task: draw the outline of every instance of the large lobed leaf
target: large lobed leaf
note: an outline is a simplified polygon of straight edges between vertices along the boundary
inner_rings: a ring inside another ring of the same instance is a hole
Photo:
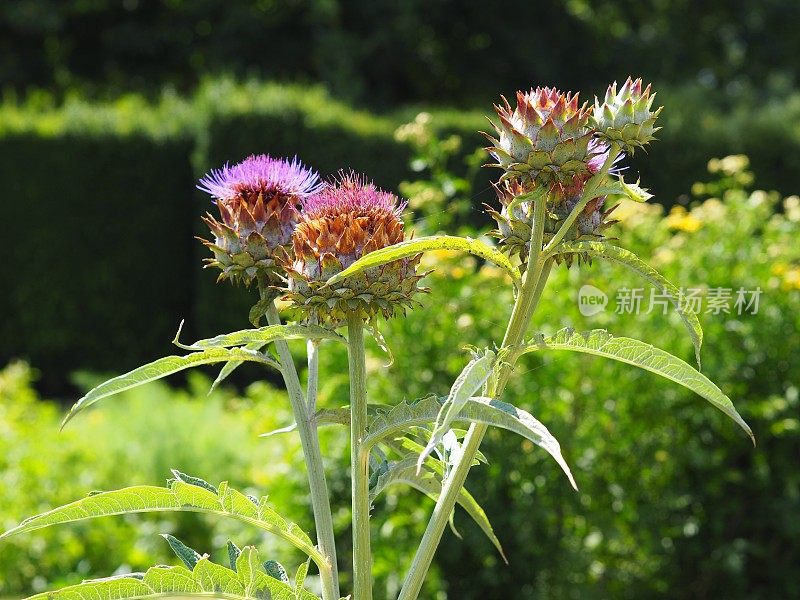
[[[454,419],[453,423],[481,423],[502,428],[520,435],[547,451],[556,461],[567,476],[572,486],[577,487],[568,465],[562,456],[560,444],[544,425],[529,413],[508,403],[485,397],[473,397],[468,399]],[[415,427],[427,425],[434,422],[442,410],[444,399],[431,396],[412,403],[404,402],[397,405],[387,412],[378,415],[370,422],[363,443],[365,447],[370,447],[385,439]]]
[[[285,520],[268,505],[265,497],[258,501],[230,488],[225,481],[216,488],[201,480],[175,472],[176,477],[167,487],[149,486],[135,486],[112,491],[98,493],[25,520],[16,527],[0,535],[0,539],[56,525],[100,517],[133,513],[187,511],[230,517],[269,532],[287,541],[310,557],[322,569],[327,567],[326,559],[317,549],[307,534],[297,525]]]
[[[701,373],[682,360],[664,351],[642,341],[624,337],[616,337],[604,330],[593,330],[581,333],[569,328],[561,330],[551,337],[541,335],[520,349],[521,353],[545,350],[566,350],[606,357],[650,371],[681,385],[693,391],[707,400],[737,423],[750,437],[755,445],[755,439],[751,429],[736,410],[731,400],[717,386]]]
[[[273,359],[259,352],[244,348],[231,348],[213,347],[184,356],[170,356],[162,358],[137,368],[127,373],[111,379],[92,389],[73,406],[62,423],[62,427],[80,412],[102,399],[156,380],[181,371],[200,365],[234,361],[255,362],[267,365],[279,369],[279,363]]]
[[[506,271],[516,283],[520,278],[520,272],[502,252],[480,241],[471,238],[445,235],[436,235],[409,240],[371,252],[328,280],[326,284],[333,284],[362,271],[401,259],[411,257],[427,251],[438,250],[452,250],[466,252],[492,262]]]
[[[88,581],[53,592],[46,592],[31,597],[27,600],[130,600],[152,598],[213,598],[219,600],[318,600],[316,596],[301,587],[306,573],[298,571],[295,588],[267,574],[254,546],[244,547],[236,560],[235,570],[213,563],[206,557],[200,558],[191,570],[182,566],[166,567],[162,566],[152,567],[145,574],[124,576]]]
[[[700,351],[703,339],[703,332],[697,315],[683,304],[680,290],[657,271],[639,258],[629,250],[598,241],[572,241],[559,244],[549,252],[548,256],[577,253],[596,257],[620,264],[631,270],[657,288],[667,296],[682,320],[690,336],[694,347],[697,364],[700,365]]]
[[[401,460],[388,464],[378,473],[375,484],[370,491],[371,499],[373,499],[390,486],[398,484],[404,484],[409,486],[437,501],[441,492],[444,467],[440,461],[429,461],[421,472],[417,473],[417,455],[411,455]],[[485,512],[468,490],[462,487],[459,491],[456,502],[463,508],[482,530],[498,551],[505,562],[507,562],[502,546],[493,529]]]
[[[476,392],[481,389],[493,372],[496,356],[494,352],[488,350],[485,352],[477,355],[469,362],[456,379],[436,419],[433,435],[419,457],[418,468],[422,466],[425,459],[442,440],[444,436],[450,429],[452,423],[458,415],[463,407]]]

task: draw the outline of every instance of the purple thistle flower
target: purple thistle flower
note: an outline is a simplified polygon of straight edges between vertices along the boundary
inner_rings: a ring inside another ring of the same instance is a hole
[[[595,174],[600,171],[603,165],[608,158],[610,147],[608,143],[598,138],[593,138],[589,143],[588,148],[589,158],[587,162],[587,166],[591,174]],[[620,153],[615,159],[609,170],[609,174],[614,175],[619,175],[621,171],[626,168],[618,165],[625,157],[624,153]]]
[[[305,167],[296,157],[291,160],[273,158],[268,155],[252,155],[240,163],[209,172],[199,183],[198,188],[210,194],[219,210],[220,221],[209,215],[203,218],[214,236],[214,241],[202,241],[213,253],[213,258],[207,260],[208,264],[222,269],[221,279],[228,279],[248,285],[257,278],[260,286],[280,284],[283,270],[278,263],[291,249],[291,237],[299,219],[298,203],[309,195],[318,192],[323,186],[317,173]]]
[[[406,206],[407,202],[398,202],[398,198],[394,194],[381,190],[363,176],[350,172],[340,171],[338,178],[314,194],[307,196],[302,202],[302,213],[308,218],[314,219],[344,214],[351,214],[355,216],[361,216],[377,212],[394,215],[399,218]]]
[[[280,158],[273,158],[268,155],[261,154],[250,156],[241,162],[231,166],[227,163],[220,169],[212,170],[200,180],[197,188],[209,194],[217,200],[224,200],[236,197],[263,194],[266,200],[273,196],[280,195],[301,199],[320,190],[323,186],[317,173],[307,168],[295,157],[291,161]]]

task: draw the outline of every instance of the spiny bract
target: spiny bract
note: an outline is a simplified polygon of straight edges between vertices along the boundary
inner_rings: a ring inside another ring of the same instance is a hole
[[[360,176],[352,174],[340,174],[340,179],[304,201],[299,222],[292,238],[294,255],[293,263],[285,265],[289,280],[288,298],[312,320],[337,324],[354,312],[367,321],[380,313],[389,318],[399,309],[403,311],[412,304],[413,295],[422,289],[417,286],[423,275],[417,273],[420,256],[399,260],[365,270],[334,285],[326,285],[326,281],[366,254],[404,240],[404,226],[400,215],[405,206],[392,194],[381,190]]]
[[[318,175],[296,159],[290,160],[273,158],[268,155],[254,155],[235,165],[212,171],[201,180],[198,187],[215,198],[221,221],[208,214],[204,219],[214,236],[214,242],[200,239],[213,253],[213,258],[206,259],[207,265],[222,269],[219,280],[229,279],[235,283],[249,284],[255,279],[261,277],[267,285],[280,283],[282,270],[278,263],[277,254],[282,254],[290,249],[291,237],[298,220],[298,205],[303,199],[319,190],[321,185]]]
[[[499,118],[499,124],[492,123],[499,138],[484,134],[493,144],[486,150],[498,161],[496,165],[507,172],[501,177],[501,181],[514,179],[545,184],[556,183],[568,183],[573,177],[587,172],[588,146],[592,136],[589,124],[591,109],[579,104],[578,94],[563,93],[554,88],[533,88],[529,93],[517,92],[517,106],[513,109],[504,97],[503,104],[494,106]]]
[[[655,128],[655,122],[663,107],[653,111],[652,106],[656,93],[651,94],[651,87],[649,83],[643,91],[641,78],[633,80],[629,77],[618,91],[616,82],[608,87],[603,104],[596,97],[592,120],[599,136],[609,141],[618,143],[625,152],[632,154],[636,148],[641,148],[654,139],[653,134],[661,128]]]
[[[515,198],[532,191],[536,186],[527,186],[518,181],[506,181],[494,186],[502,208],[500,212],[491,207],[486,207],[488,214],[494,218],[498,227],[493,233],[500,239],[500,245],[506,248],[510,255],[518,255],[524,264],[527,258],[532,231],[533,202],[519,202],[512,205]],[[586,163],[588,170],[586,174],[574,176],[568,184],[554,183],[549,185],[548,193],[536,201],[547,201],[543,243],[548,243],[560,228],[579,201],[586,185],[591,176],[599,172],[609,156],[609,149],[606,143],[593,139],[589,145],[589,157]],[[616,206],[604,210],[606,196],[602,195],[590,200],[577,217],[564,237],[565,241],[582,239],[599,240],[604,238],[603,232],[617,221],[607,219]],[[617,164],[624,156],[618,155],[609,169],[610,175],[617,175],[619,171]],[[565,261],[569,266],[574,258],[571,254],[557,257],[558,262]]]

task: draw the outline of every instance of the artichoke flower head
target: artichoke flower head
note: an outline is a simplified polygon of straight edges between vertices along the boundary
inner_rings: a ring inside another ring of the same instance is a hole
[[[592,107],[579,103],[579,94],[563,93],[554,88],[542,87],[525,92],[517,92],[515,109],[503,96],[502,103],[494,107],[500,123],[492,123],[498,137],[484,134],[492,145],[486,149],[497,161],[496,165],[506,171],[500,181],[517,179],[540,184],[560,183],[566,184],[576,175],[585,174],[592,132],[589,126]]]
[[[381,190],[362,176],[342,172],[337,179],[303,201],[298,224],[292,237],[293,255],[291,264],[285,264],[289,282],[287,297],[310,319],[335,325],[343,321],[349,313],[355,312],[366,321],[380,314],[387,318],[410,307],[417,292],[426,291],[417,285],[424,274],[417,273],[420,256],[401,259],[379,266],[369,268],[337,283],[326,285],[327,280],[370,252],[401,242],[405,239],[404,224],[401,215],[406,205],[391,193]]]
[[[252,155],[240,163],[209,172],[199,183],[198,188],[210,194],[215,200],[221,221],[209,214],[204,219],[214,237],[214,241],[200,240],[213,252],[213,257],[206,260],[208,266],[221,268],[219,279],[249,285],[258,278],[268,284],[278,284],[283,280],[280,259],[291,247],[291,236],[297,224],[299,213],[298,206],[305,198],[321,189],[322,185],[318,175],[295,158],[290,160],[261,155]]]

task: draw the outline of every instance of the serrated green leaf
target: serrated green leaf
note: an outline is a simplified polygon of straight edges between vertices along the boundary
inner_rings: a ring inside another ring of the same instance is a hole
[[[62,423],[62,427],[68,423],[75,415],[102,399],[195,366],[235,360],[256,362],[280,369],[279,363],[273,359],[263,354],[242,348],[209,348],[200,352],[196,352],[185,356],[170,356],[162,358],[107,381],[92,389],[72,407]]]
[[[150,588],[154,594],[163,594],[177,592],[190,594],[202,592],[202,586],[195,580],[191,570],[183,567],[178,566],[176,567],[151,567],[145,574],[142,582]]]
[[[233,542],[229,539],[226,546],[227,549],[229,562],[231,568],[235,570],[236,566],[236,562],[241,553],[241,549]]]
[[[374,499],[389,486],[397,484],[406,484],[436,501],[441,493],[444,467],[441,461],[428,459],[425,464],[425,468],[418,472],[416,455],[410,455],[406,458],[390,464],[378,477],[375,485],[370,491],[370,498]],[[459,491],[456,501],[469,515],[476,523],[497,549],[503,560],[507,562],[502,546],[493,529],[485,512],[468,490],[462,487]]]
[[[475,356],[462,371],[455,381],[436,419],[436,423],[430,440],[424,451],[420,455],[418,464],[420,468],[425,459],[441,441],[443,437],[447,432],[465,404],[486,382],[493,372],[496,357],[494,352],[487,350],[483,353]]]
[[[202,487],[214,494],[218,494],[218,489],[214,486],[203,479],[186,474],[172,468],[171,472],[175,480],[179,480],[192,485]]]
[[[268,297],[261,297],[257,303],[252,306],[249,312],[248,317],[249,322],[253,324],[255,327],[259,327],[261,320],[265,315],[268,309],[274,302],[274,298]]]
[[[196,566],[199,561],[203,556],[191,548],[186,545],[180,540],[169,534],[160,534],[166,540],[170,547],[176,555],[184,564],[187,568],[192,569]]]
[[[314,421],[317,426],[328,425],[350,425],[350,411],[349,407],[340,407],[342,408],[324,409],[320,409],[315,412],[314,417]],[[295,423],[258,435],[264,438],[280,434],[289,433],[297,429],[297,424]],[[388,411],[391,407],[384,405],[378,405],[372,404],[368,406],[368,411],[370,415],[374,415],[378,412]]]
[[[622,176],[620,176],[619,180],[625,196],[630,199],[636,202],[646,202],[654,196],[648,192],[648,190],[639,186],[639,180],[632,184],[625,182]]]
[[[698,368],[700,365],[700,351],[703,339],[703,332],[697,315],[681,303],[681,291],[657,271],[639,258],[631,251],[602,242],[590,241],[562,242],[547,254],[553,256],[559,254],[586,254],[617,263],[631,270],[660,290],[673,303],[689,334],[693,344]]]
[[[580,333],[569,328],[563,329],[552,336],[539,336],[530,343],[520,349],[521,353],[545,350],[567,350],[601,356],[636,366],[659,375],[691,390],[704,398],[728,416],[744,430],[755,444],[755,440],[752,431],[736,410],[731,400],[709,379],[682,360],[645,342],[625,337],[616,337],[604,330],[596,330]]]
[[[221,565],[213,563],[207,558],[204,558],[199,561],[192,571],[194,580],[198,583],[204,592],[212,592],[216,594],[228,594],[247,598],[244,586],[240,581],[236,572]]]
[[[606,195],[621,196],[640,203],[645,202],[654,197],[648,190],[639,186],[639,181],[633,184],[625,182],[621,175],[593,191],[595,196]]]
[[[144,600],[150,598],[203,598],[219,600],[320,600],[304,588],[298,591],[286,583],[269,577],[261,565],[256,549],[250,546],[243,549],[238,561],[238,572],[211,562],[208,558],[202,558],[191,571],[182,566],[172,567],[152,567],[139,579],[129,576],[122,576],[90,581],[58,590],[35,595],[27,600]]]
[[[219,487],[219,494],[214,494],[207,489],[181,481],[174,481],[166,488],[151,486],[136,486],[90,496],[25,520],[16,527],[0,535],[1,539],[56,525],[100,517],[133,513],[185,511],[212,514],[236,519],[280,537],[308,555],[320,569],[328,569],[326,557],[319,552],[307,534],[296,524],[288,522],[264,502],[258,507],[246,496],[222,483]]]
[[[239,582],[243,585],[246,597],[262,598],[266,600],[272,600],[272,596],[265,579],[268,575],[261,563],[258,553],[254,547],[250,546],[246,546],[240,554],[236,562],[236,573],[239,578]]]
[[[298,568],[295,575],[295,591],[297,600],[301,600],[300,599],[304,590],[305,582],[310,565],[310,561],[304,561]]]
[[[409,453],[414,454],[417,456],[424,450],[425,445],[430,436],[425,437],[425,444],[421,444],[410,437],[406,436],[392,439],[384,439],[381,443],[398,454],[404,456]],[[488,464],[488,461],[483,453],[477,449],[474,459],[471,464],[472,467],[482,464]],[[417,427],[415,433],[424,433],[426,429]],[[452,429],[454,433],[462,434],[465,430],[460,430]],[[427,458],[426,464],[430,464],[427,461],[434,461],[432,457]]]
[[[110,580],[89,582],[67,587],[55,592],[46,592],[29,597],[27,600],[115,600],[148,598],[155,595],[151,588],[141,580],[127,577]]]
[[[263,565],[266,572],[270,577],[288,584],[289,582],[289,578],[285,568],[276,560],[266,560]]]
[[[286,325],[272,325],[255,329],[247,329],[200,340],[184,348],[192,350],[201,350],[214,347],[231,347],[257,343],[262,344],[267,344],[277,340],[311,339],[317,340],[328,339],[347,344],[346,338],[329,329],[316,325],[306,325],[288,324]]]
[[[384,364],[384,368],[390,368],[394,363],[394,356],[385,338],[378,328],[374,319],[373,321],[367,322],[364,327],[371,335],[381,350],[385,352],[388,356],[388,363]]]
[[[209,389],[209,395],[235,370],[245,362],[238,360],[233,360],[225,363]],[[255,343],[244,345],[244,349],[250,351],[260,351],[267,343],[257,342]]]
[[[455,250],[469,253],[489,261],[500,267],[508,273],[516,283],[520,278],[519,271],[502,252],[478,240],[462,237],[443,235],[418,238],[406,241],[371,252],[328,280],[327,285],[337,283],[348,277],[365,270],[404,258],[411,257],[424,252],[435,250]]]
[[[570,469],[561,452],[560,444],[544,425],[529,413],[510,404],[499,400],[483,397],[472,397],[467,401],[454,421],[458,423],[480,423],[497,427],[513,432],[529,440],[549,453],[556,461],[568,478],[573,488],[577,488]],[[386,443],[387,439],[416,427],[421,427],[434,421],[440,412],[444,399],[429,396],[413,403],[404,402],[395,406],[392,410],[373,419],[367,429],[363,444],[365,448],[369,448],[380,442]],[[416,443],[403,438],[402,447],[410,451]],[[388,442],[393,446],[397,442]]]

